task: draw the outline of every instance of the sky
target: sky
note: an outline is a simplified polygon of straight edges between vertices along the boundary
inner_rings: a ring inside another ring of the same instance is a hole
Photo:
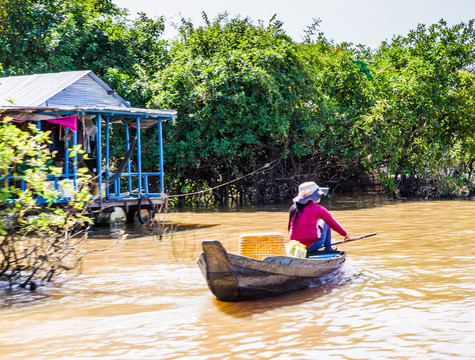
[[[419,24],[431,25],[443,18],[450,26],[475,18],[475,0],[285,0],[123,0],[112,0],[115,4],[122,8],[127,8],[132,16],[139,12],[144,12],[150,17],[165,16],[169,23],[179,23],[181,18],[189,19],[197,26],[204,24],[201,15],[204,10],[210,19],[214,19],[217,15],[226,11],[233,17],[239,15],[243,17],[249,17],[257,25],[261,19],[266,25],[275,13],[283,23],[283,27],[287,34],[297,41],[301,41],[304,34],[304,30],[313,23],[313,19],[321,19],[320,29],[328,40],[333,39],[336,43],[350,42],[356,45],[361,44],[374,48],[378,47],[382,41],[390,41],[394,35],[406,35]],[[169,24],[165,36],[171,39],[176,33]]]

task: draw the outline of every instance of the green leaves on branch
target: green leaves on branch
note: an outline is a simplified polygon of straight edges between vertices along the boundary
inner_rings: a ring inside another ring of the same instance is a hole
[[[91,197],[88,185],[90,176],[80,170],[76,179],[79,191],[74,191],[73,186],[68,180],[58,180],[60,187],[73,194],[68,204],[57,205],[60,195],[54,188],[54,181],[46,176],[49,174],[60,174],[62,170],[48,165],[54,156],[49,152],[50,132],[40,132],[32,123],[25,132],[7,119],[0,119],[0,172],[1,176],[0,181],[0,280],[5,281],[12,287],[18,285],[22,287],[28,286],[33,289],[40,283],[49,281],[62,272],[77,267],[85,253],[80,249],[87,236],[86,228],[93,222],[88,216],[86,207]],[[71,158],[77,153],[82,151],[78,148],[73,148],[70,153]],[[40,198],[47,202],[43,205],[38,202]]]
[[[213,184],[221,178],[221,173],[238,175],[251,172],[268,160],[279,156],[284,149],[288,131],[293,118],[307,110],[300,105],[311,95],[306,86],[309,76],[299,62],[292,41],[283,33],[279,23],[272,21],[268,26],[252,24],[251,20],[237,18],[231,19],[223,16],[196,29],[186,22],[181,28],[181,39],[174,43],[169,54],[174,61],[157,75],[153,82],[154,90],[151,106],[162,108],[174,108],[178,110],[179,119],[174,127],[166,126],[166,147],[167,163],[176,166],[177,172],[172,175],[190,179],[191,173],[180,169],[196,169],[193,179]]]
[[[472,145],[475,123],[473,107],[474,80],[473,65],[475,60],[474,51],[475,40],[472,22],[448,28],[444,22],[427,27],[421,25],[406,38],[397,37],[392,44],[383,45],[373,56],[376,80],[371,90],[375,101],[367,113],[358,121],[354,131],[355,138],[359,139],[363,151],[367,154],[365,165],[369,168],[378,169],[383,180],[394,193],[405,196],[444,196],[470,193],[474,191],[475,183],[473,172],[475,153]]]

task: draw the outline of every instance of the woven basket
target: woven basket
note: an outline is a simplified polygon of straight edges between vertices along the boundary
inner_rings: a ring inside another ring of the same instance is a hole
[[[240,235],[239,250],[240,255],[241,255],[258,259],[262,259],[267,256],[286,255],[284,235],[281,233],[248,233]]]

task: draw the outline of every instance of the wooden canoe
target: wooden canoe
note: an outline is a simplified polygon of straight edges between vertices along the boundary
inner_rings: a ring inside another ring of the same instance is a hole
[[[262,260],[228,253],[218,240],[202,241],[203,252],[198,259],[198,264],[212,293],[221,301],[238,301],[256,299],[281,295],[300,290],[310,287],[320,285],[332,279],[345,261],[346,253],[338,250],[322,251],[308,254],[312,258],[301,258],[286,256],[269,256]]]

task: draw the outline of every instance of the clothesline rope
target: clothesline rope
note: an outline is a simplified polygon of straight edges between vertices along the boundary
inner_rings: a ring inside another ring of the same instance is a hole
[[[173,198],[187,196],[202,194],[206,192],[215,190],[216,189],[230,184],[238,181],[255,174],[269,170],[272,168],[271,165],[276,163],[276,162],[280,160],[281,159],[277,159],[267,164],[266,164],[260,168],[250,173],[235,179],[211,188],[195,192],[183,194],[170,195],[166,196],[169,198]]]

